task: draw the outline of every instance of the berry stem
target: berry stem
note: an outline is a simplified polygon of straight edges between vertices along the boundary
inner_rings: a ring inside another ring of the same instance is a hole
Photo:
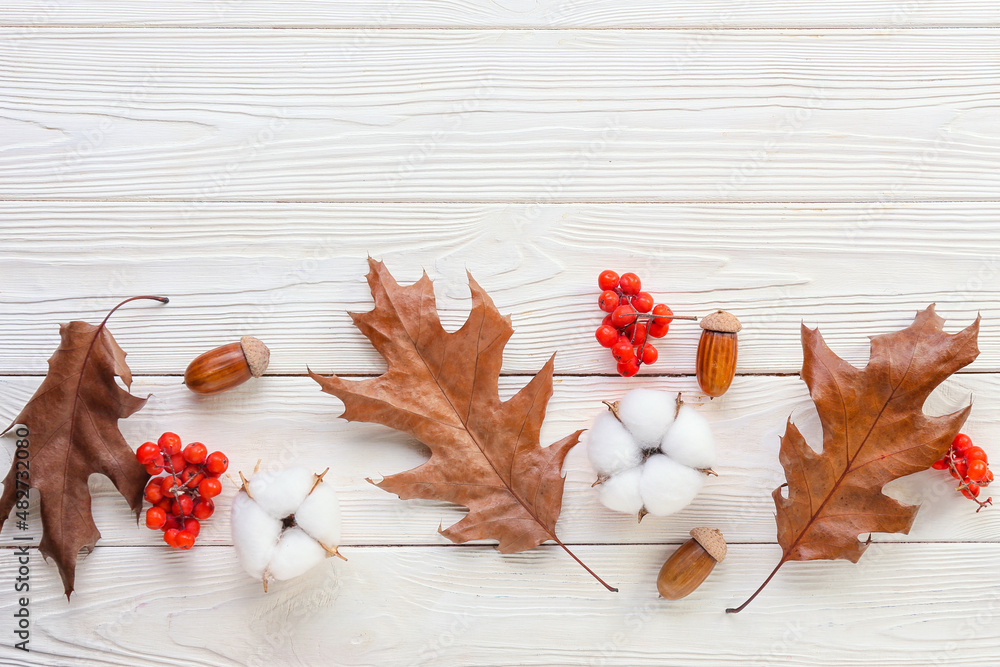
[[[640,346],[638,353],[637,352],[638,365],[640,368],[643,364],[642,359],[646,344],[648,341],[649,336],[648,327],[646,333]],[[631,340],[634,346],[634,339],[638,331],[637,327],[633,324],[633,332]]]
[[[171,457],[165,455],[165,468],[167,468],[173,480],[172,491],[175,495],[175,501],[177,502],[179,511],[178,516],[181,519],[186,519],[187,515],[183,510],[183,506],[177,498],[177,493],[183,493],[184,489],[183,485],[179,484],[178,478]]]
[[[685,320],[694,321],[698,321],[702,318],[695,316],[688,316],[672,314],[670,315],[657,315],[650,313],[636,313],[635,315],[637,319],[643,319],[647,320],[656,319]]]
[[[950,448],[947,457],[950,471],[956,478],[960,480],[960,484],[955,490],[961,492],[969,488],[969,482],[962,478],[957,469],[954,448]],[[992,504],[992,497],[988,497],[986,501],[981,501],[976,497],[969,498],[979,505],[976,511],[976,513]]]

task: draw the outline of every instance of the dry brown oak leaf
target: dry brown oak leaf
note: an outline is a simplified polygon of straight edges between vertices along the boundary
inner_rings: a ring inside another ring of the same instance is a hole
[[[480,539],[497,539],[500,552],[511,553],[528,550],[551,538],[586,568],[559,540],[554,531],[561,507],[564,484],[561,468],[568,451],[579,441],[580,430],[545,448],[539,445],[539,432],[552,391],[553,358],[512,398],[502,403],[497,393],[503,348],[513,332],[509,316],[500,315],[487,293],[469,276],[473,304],[467,322],[453,334],[443,329],[436,308],[432,284],[426,274],[415,284],[400,287],[383,264],[371,259],[368,280],[376,307],[366,314],[350,313],[355,324],[387,361],[387,372],[376,378],[352,381],[310,373],[324,391],[344,401],[343,419],[379,423],[409,434],[430,448],[431,459],[417,468],[384,478],[377,486],[404,499],[421,498],[447,501],[468,507],[468,515],[440,533],[457,543]]]
[[[971,411],[971,406],[945,416],[929,417],[922,411],[925,400],[940,383],[978,357],[977,341],[980,319],[957,334],[946,334],[942,328],[944,320],[935,314],[933,305],[918,313],[910,326],[894,333],[872,337],[869,364],[862,370],[844,361],[829,349],[818,330],[801,326],[804,361],[801,377],[807,384],[822,423],[823,439],[822,454],[813,450],[789,418],[778,455],[787,481],[772,493],[776,508],[777,537],[783,552],[780,561],[763,585],[739,608],[726,610],[735,613],[748,605],[786,562],[822,559],[845,559],[856,563],[868,547],[871,532],[908,533],[920,506],[901,503],[881,493],[884,485],[895,479],[928,469],[934,461],[943,457]],[[859,541],[859,536],[869,532],[868,542]]]
[[[48,362],[49,370],[41,385],[4,433],[19,424],[28,428],[28,459],[15,458],[3,482],[3,492],[0,496],[0,520],[5,519],[18,499],[24,497],[26,469],[30,486],[39,491],[43,534],[39,547],[42,556],[55,560],[68,598],[73,591],[77,557],[81,548],[92,549],[101,535],[92,518],[88,478],[93,473],[101,473],[110,478],[137,516],[141,510],[144,488],[149,476],[118,429],[118,420],[131,415],[145,405],[146,399],[136,397],[116,385],[115,376],[120,376],[126,386],[131,386],[131,372],[125,361],[126,355],[107,328],[107,318],[99,327],[78,320],[60,326],[61,343]]]

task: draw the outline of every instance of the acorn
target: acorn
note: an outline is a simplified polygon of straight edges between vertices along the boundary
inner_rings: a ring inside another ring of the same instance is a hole
[[[252,377],[259,377],[266,371],[269,361],[270,350],[257,338],[250,336],[243,336],[239,342],[228,344],[203,353],[190,363],[185,372],[184,381],[188,388],[196,393],[205,395],[220,393],[242,384]]]
[[[700,387],[710,398],[719,397],[727,391],[734,377],[737,359],[737,334],[742,328],[740,321],[732,314],[721,309],[704,317],[699,324],[703,330],[697,350],[696,367],[696,375]]]
[[[657,586],[660,596],[666,599],[673,600],[684,598],[698,588],[712,571],[717,563],[721,563],[725,559],[727,548],[722,533],[715,528],[699,527],[689,531],[692,538],[679,547],[666,561],[661,568],[657,578]]]

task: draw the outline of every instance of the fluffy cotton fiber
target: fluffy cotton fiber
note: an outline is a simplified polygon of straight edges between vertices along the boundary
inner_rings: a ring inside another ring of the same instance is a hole
[[[635,389],[626,394],[613,408],[598,415],[588,435],[588,457],[598,476],[600,501],[611,510],[633,514],[670,515],[691,503],[704,484],[705,475],[715,464],[715,447],[709,422],[692,407],[681,403],[676,395],[647,389]]]
[[[268,581],[292,579],[306,572],[337,552],[341,526],[339,504],[332,486],[304,468],[293,468],[285,470],[255,474],[234,498],[231,517],[232,535],[240,563],[248,574],[263,581],[266,592]]]

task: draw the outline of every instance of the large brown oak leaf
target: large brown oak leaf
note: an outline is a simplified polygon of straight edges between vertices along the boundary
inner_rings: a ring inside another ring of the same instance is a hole
[[[884,485],[895,479],[928,469],[933,462],[943,457],[969,414],[972,405],[948,415],[928,418],[922,408],[930,393],[949,376],[976,359],[980,318],[956,335],[943,332],[944,320],[935,314],[933,305],[916,315],[914,323],[898,332],[872,337],[869,364],[862,370],[844,361],[829,349],[818,330],[801,327],[804,358],[802,373],[822,423],[823,447],[821,454],[813,450],[789,418],[778,455],[787,481],[774,491],[778,541],[783,551],[780,561],[763,585],[740,607],[726,611],[740,612],[766,585],[785,562],[821,559],[845,559],[856,563],[868,547],[871,532],[908,533],[920,507],[901,503],[881,493]],[[869,533],[868,542],[859,541],[859,535]]]
[[[98,327],[78,320],[60,326],[61,343],[48,362],[49,370],[43,382],[5,432],[19,424],[28,429],[27,485],[39,491],[43,534],[39,547],[42,556],[55,560],[68,598],[73,591],[77,556],[81,548],[92,549],[101,535],[92,518],[88,476],[100,472],[110,478],[137,516],[141,509],[144,488],[149,476],[118,429],[118,420],[131,415],[145,405],[146,399],[136,397],[116,384],[115,375],[121,377],[126,386],[131,386],[131,372],[125,361],[125,353],[108,330],[105,319]],[[3,482],[3,491],[0,497],[0,520],[6,519],[17,500],[24,496],[23,460],[16,457]]]
[[[453,334],[442,327],[436,308],[432,284],[426,274],[415,284],[400,287],[382,263],[371,259],[368,280],[375,303],[374,310],[364,314],[351,313],[354,322],[388,363],[386,373],[371,379],[348,381],[335,376],[325,377],[309,371],[324,391],[344,402],[343,419],[379,423],[409,434],[431,449],[430,460],[415,469],[386,477],[376,485],[405,499],[419,498],[449,501],[469,508],[467,516],[441,533],[456,543],[479,539],[497,539],[500,552],[511,553],[528,550],[551,538],[565,549],[554,530],[561,509],[564,481],[561,470],[566,453],[578,442],[580,430],[545,448],[539,445],[539,432],[552,391],[553,357],[514,397],[502,402],[497,394],[503,348],[513,332],[509,316],[501,316],[485,291],[469,276],[473,304],[467,322]]]

